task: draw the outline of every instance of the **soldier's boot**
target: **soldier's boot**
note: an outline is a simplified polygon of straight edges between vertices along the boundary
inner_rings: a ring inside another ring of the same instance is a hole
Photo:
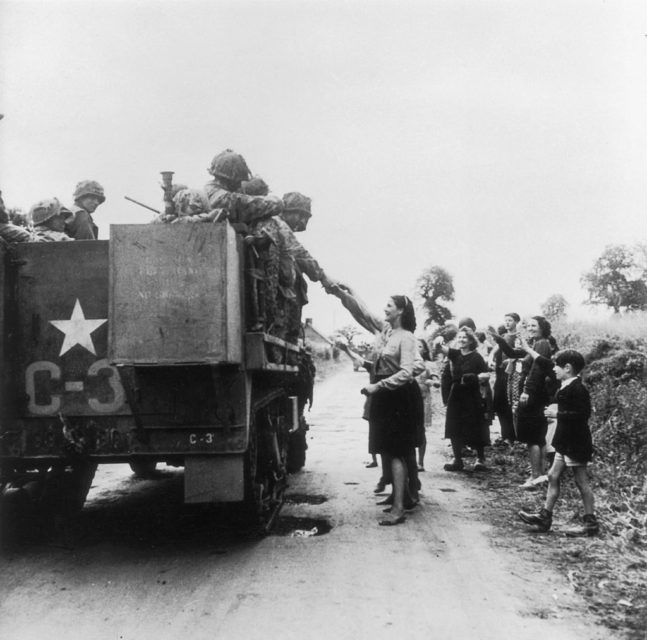
[[[585,514],[583,517],[583,525],[580,527],[574,527],[566,530],[565,534],[570,537],[593,536],[599,534],[599,522],[594,514]]]
[[[538,513],[527,512],[522,510],[518,512],[518,515],[521,520],[527,524],[531,525],[531,530],[538,532],[545,532],[549,531],[552,525],[552,513],[543,507]]]

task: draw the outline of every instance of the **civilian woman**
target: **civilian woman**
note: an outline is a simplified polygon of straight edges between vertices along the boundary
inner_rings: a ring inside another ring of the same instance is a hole
[[[457,348],[450,348],[444,344],[442,337],[436,338],[435,342],[447,357],[450,363],[451,381],[446,413],[445,436],[451,440],[454,459],[443,467],[447,471],[459,471],[463,469],[462,451],[465,445],[475,449],[477,453],[477,461],[474,466],[474,470],[486,470],[484,448],[489,442],[489,431],[484,412],[483,402],[478,384],[489,380],[488,369],[484,359],[477,350],[478,342],[472,330],[464,326],[459,331],[456,338]]]
[[[527,444],[531,469],[531,477],[521,485],[521,488],[532,490],[547,479],[544,473],[543,449],[546,443],[547,421],[543,411],[549,403],[545,372],[526,354],[523,361],[518,384],[518,405],[512,407],[516,415],[517,439]],[[527,323],[528,342],[534,351],[548,359],[553,355],[556,344],[551,335],[551,324],[542,316],[534,316]],[[505,354],[511,357],[519,357],[522,351],[510,348],[504,340],[492,336]]]

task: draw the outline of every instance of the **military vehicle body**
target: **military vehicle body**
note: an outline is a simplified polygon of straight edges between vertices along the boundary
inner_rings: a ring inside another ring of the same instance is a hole
[[[245,272],[245,251],[240,238],[227,222],[212,224],[111,226],[110,241],[82,241],[66,243],[26,243],[0,248],[0,310],[2,382],[0,437],[3,528],[12,527],[26,508],[43,516],[69,515],[82,506],[98,464],[127,462],[139,474],[151,473],[158,462],[184,467],[184,498],[187,503],[237,502],[246,507],[252,519],[268,527],[280,504],[288,466],[295,471],[305,460],[304,420],[299,415],[306,397],[300,372],[304,348],[263,332],[245,332],[245,307],[250,304]]]

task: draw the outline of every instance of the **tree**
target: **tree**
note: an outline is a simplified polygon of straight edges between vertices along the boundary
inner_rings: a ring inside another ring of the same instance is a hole
[[[588,304],[604,304],[613,309],[616,314],[623,308],[628,311],[647,308],[647,249],[645,245],[638,244],[632,247],[624,245],[610,245],[606,247],[603,253],[595,262],[591,270],[583,274],[581,282],[588,294]]]
[[[15,208],[11,208],[7,210],[8,219],[11,223],[25,228],[29,227],[29,222],[28,217],[21,209]]]
[[[447,307],[440,303],[440,301],[447,303],[454,300],[454,293],[453,279],[449,272],[440,266],[435,265],[426,269],[419,277],[416,282],[415,288],[416,292],[416,298],[422,301],[424,310],[427,316],[424,322],[424,327],[427,328],[430,324],[434,323],[438,325],[442,325],[453,316],[452,312]]]
[[[370,351],[372,347],[373,338],[374,337],[364,331],[358,329],[352,325],[347,325],[335,331],[335,342],[340,341],[346,344],[359,354],[363,356]]]
[[[541,306],[542,313],[548,320],[553,321],[562,318],[566,316],[566,310],[569,304],[562,294],[552,294]]]

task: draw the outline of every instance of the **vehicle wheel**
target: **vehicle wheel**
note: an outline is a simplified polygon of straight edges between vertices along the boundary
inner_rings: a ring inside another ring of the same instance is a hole
[[[157,463],[154,461],[133,461],[129,463],[129,465],[135,477],[143,479],[149,479],[155,476],[155,472]]]
[[[283,493],[287,485],[285,468],[288,422],[282,417],[287,414],[284,399],[279,398],[256,412],[253,422],[250,426],[250,440],[245,459],[245,500],[241,507],[246,524],[262,534],[268,533],[283,503]]]

